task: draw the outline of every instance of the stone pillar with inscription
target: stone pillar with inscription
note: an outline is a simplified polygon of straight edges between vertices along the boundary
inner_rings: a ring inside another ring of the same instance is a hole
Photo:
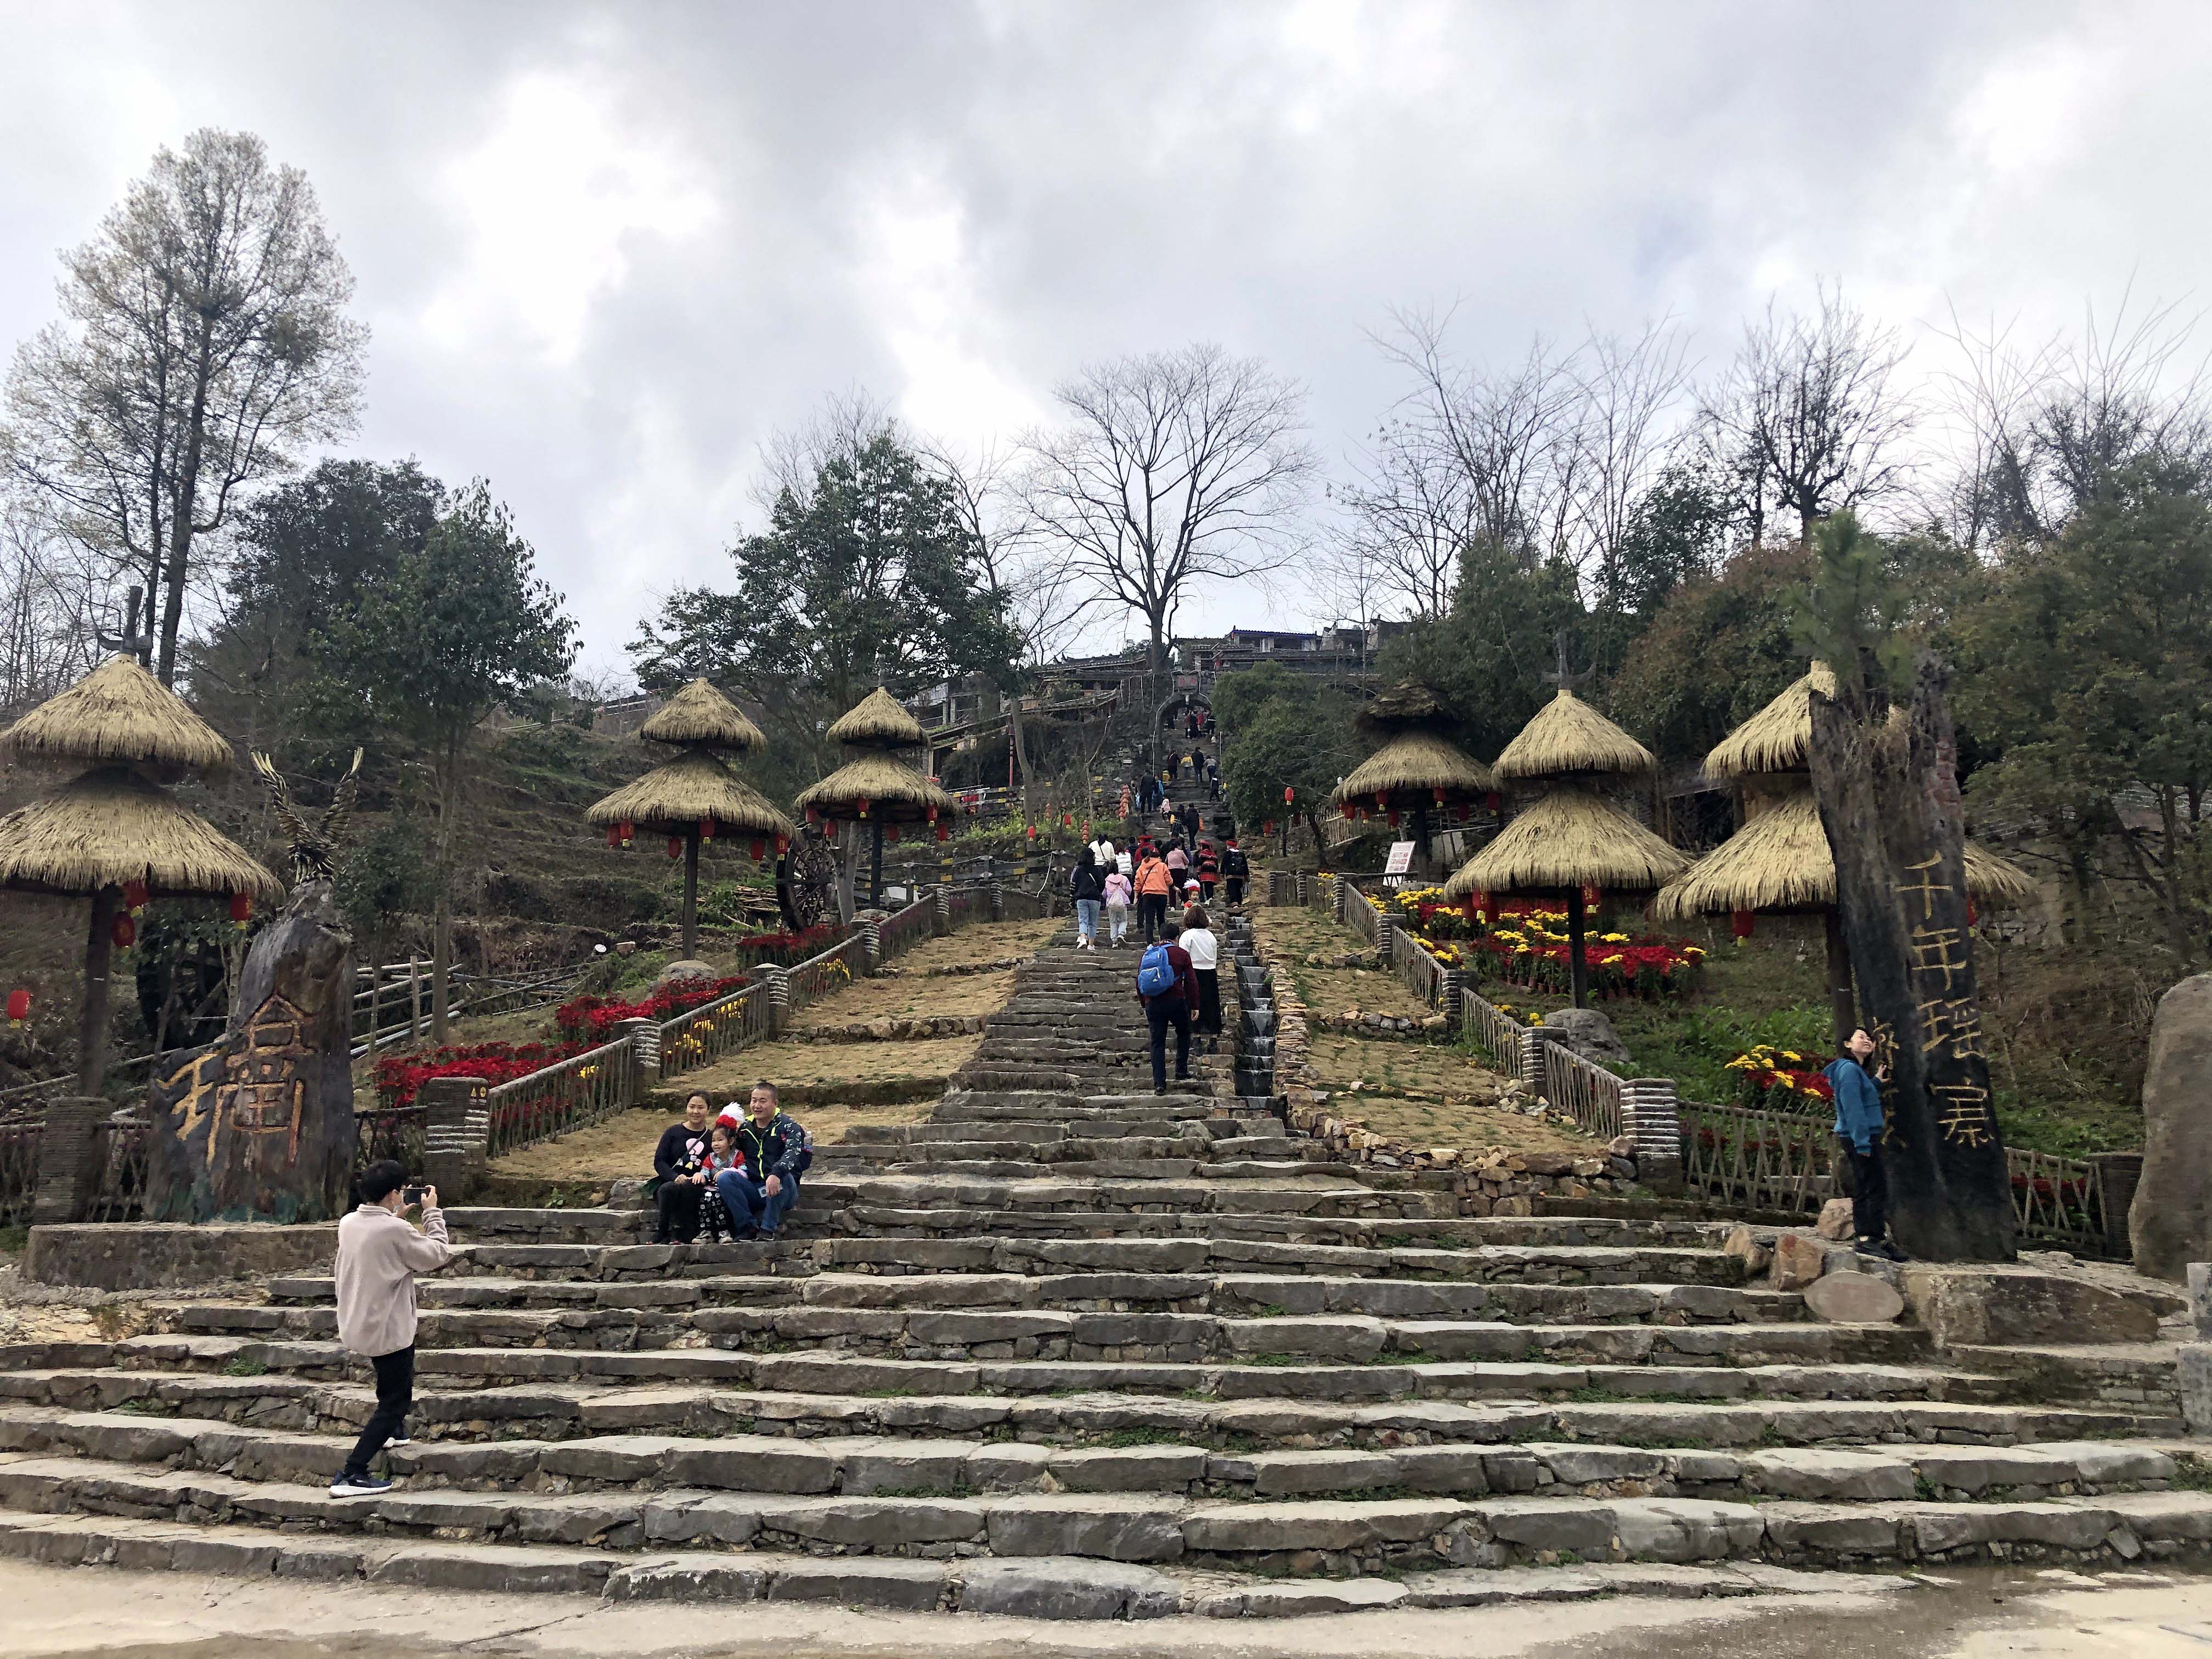
[[[149,1085],[150,1131],[146,1215],[159,1220],[318,1220],[343,1213],[356,1145],[350,1060],[350,945],[327,882],[315,882],[296,889],[284,913],[255,939],[246,958],[225,1037]]]
[[[1922,653],[1901,723],[1862,680],[1839,668],[1839,697],[1811,693],[1811,771],[1820,815],[1837,869],[1838,904],[1857,988],[1860,1017],[1875,1042],[1886,1122],[1881,1147],[1894,1240],[1908,1255],[1927,1261],[2009,1261],[2014,1253],[2014,1222],[2007,1156],[1998,1130],[1981,1029],[1964,867],[1964,817],[1942,665]]]

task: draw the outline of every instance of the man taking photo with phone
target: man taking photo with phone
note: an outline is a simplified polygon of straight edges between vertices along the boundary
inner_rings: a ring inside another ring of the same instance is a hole
[[[369,1462],[389,1444],[406,1444],[405,1420],[412,1404],[416,1320],[415,1275],[440,1269],[452,1258],[447,1229],[434,1187],[407,1188],[405,1167],[395,1160],[370,1164],[361,1177],[362,1204],[339,1222],[335,1277],[339,1339],[345,1349],[369,1358],[375,1376],[377,1403],[343,1469],[328,1490],[333,1498],[367,1497],[387,1492],[392,1483],[370,1474]],[[416,1201],[421,1205],[421,1229],[404,1220],[401,1212]]]

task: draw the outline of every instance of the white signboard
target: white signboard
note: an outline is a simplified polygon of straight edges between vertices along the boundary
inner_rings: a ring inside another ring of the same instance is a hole
[[[1394,888],[1401,884],[1410,870],[1415,846],[1412,840],[1392,842],[1388,856],[1385,871],[1385,884]]]

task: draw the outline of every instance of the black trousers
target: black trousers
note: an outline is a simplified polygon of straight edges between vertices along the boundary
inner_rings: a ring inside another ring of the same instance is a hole
[[[1242,877],[1225,877],[1226,902],[1232,906],[1241,904],[1243,897],[1244,880]]]
[[[1145,939],[1148,943],[1157,941],[1164,925],[1168,899],[1166,895],[1147,894],[1139,896],[1139,924]]]
[[[663,1179],[655,1191],[658,1215],[656,1242],[665,1243],[673,1241],[689,1243],[696,1240],[701,1223],[701,1207],[706,1188],[676,1178]]]
[[[1192,1036],[1192,1018],[1187,1001],[1179,994],[1170,994],[1154,999],[1146,1005],[1152,1077],[1156,1093],[1164,1093],[1168,1081],[1165,1063],[1165,1041],[1167,1030],[1171,1025],[1176,1033],[1176,1080],[1187,1080],[1189,1075],[1189,1055]]]
[[[1219,1036],[1224,1031],[1218,969],[1197,969],[1193,970],[1200,990],[1200,1008],[1195,1029],[1203,1035]]]
[[[1862,1154],[1846,1140],[1840,1141],[1840,1148],[1849,1171],[1849,1193],[1853,1203],[1855,1232],[1859,1238],[1878,1241],[1885,1236],[1887,1210],[1887,1183],[1880,1143],[1875,1142],[1871,1151]]]
[[[376,1381],[377,1404],[349,1456],[344,1474],[367,1474],[370,1461],[383,1449],[388,1439],[403,1430],[412,1402],[415,1357],[413,1344],[404,1348],[370,1358]]]

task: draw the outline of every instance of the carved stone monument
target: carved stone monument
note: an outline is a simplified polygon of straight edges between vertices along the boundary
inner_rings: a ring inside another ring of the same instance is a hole
[[[226,1036],[152,1085],[147,1217],[161,1220],[319,1220],[343,1213],[356,1139],[350,1065],[351,940],[338,917],[330,882],[318,879],[297,887],[283,915],[256,939],[244,964]]]

